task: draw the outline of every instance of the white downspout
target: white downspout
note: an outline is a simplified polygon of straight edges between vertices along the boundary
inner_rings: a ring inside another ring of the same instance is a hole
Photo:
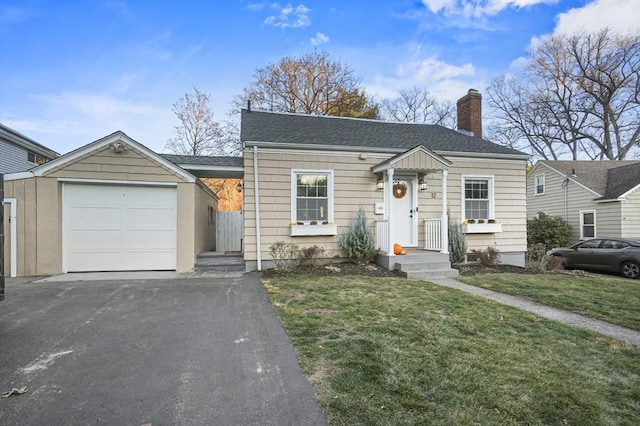
[[[388,222],[387,225],[387,233],[388,240],[387,255],[391,256],[395,256],[394,250],[392,218],[393,214],[392,204],[393,192],[393,185],[394,169],[390,167],[387,171],[387,185],[385,186],[386,198],[388,204],[386,209]]]
[[[258,167],[258,148],[254,144],[253,151],[253,161],[254,183],[255,216],[256,236],[256,252],[257,270],[261,272],[261,234],[259,200],[259,190]]]
[[[442,174],[442,205],[441,228],[441,250],[440,252],[445,254],[449,253],[448,248],[448,227],[447,204],[447,181],[448,171],[443,169]]]

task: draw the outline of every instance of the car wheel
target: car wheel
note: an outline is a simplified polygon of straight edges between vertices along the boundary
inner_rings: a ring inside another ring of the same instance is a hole
[[[640,266],[637,262],[631,261],[625,261],[621,266],[621,273],[624,277],[636,279],[640,278]]]

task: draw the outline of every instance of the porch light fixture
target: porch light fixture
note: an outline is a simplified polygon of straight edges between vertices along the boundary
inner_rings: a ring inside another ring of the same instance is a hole
[[[425,191],[428,189],[426,181],[424,178],[424,175],[420,174],[419,177],[419,181],[418,183],[420,192],[421,191]]]
[[[237,187],[236,185],[236,189],[240,194],[243,190],[243,186],[242,183],[238,183]]]
[[[378,177],[377,181],[376,186],[378,190],[383,190],[384,188],[384,181],[382,177]]]

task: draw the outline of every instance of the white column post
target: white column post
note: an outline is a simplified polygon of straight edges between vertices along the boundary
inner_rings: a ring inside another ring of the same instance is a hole
[[[387,177],[387,183],[385,187],[386,196],[387,204],[386,208],[387,216],[387,242],[388,240],[387,254],[394,257],[394,249],[392,220],[393,214],[392,208],[393,192],[393,182],[394,170],[393,168],[389,168],[386,173]]]
[[[447,181],[448,171],[443,169],[442,174],[442,205],[441,228],[441,253],[449,254],[448,247],[448,226],[447,203]]]

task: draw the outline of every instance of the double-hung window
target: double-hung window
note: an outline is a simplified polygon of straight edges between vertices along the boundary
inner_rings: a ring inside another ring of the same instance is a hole
[[[319,224],[333,222],[333,172],[325,170],[292,170],[292,222],[307,224],[314,222]]]
[[[464,220],[475,219],[493,219],[493,177],[485,177],[463,176],[462,182],[463,188],[463,202]]]
[[[580,239],[594,238],[596,235],[596,213],[593,209],[589,211],[580,211]]]
[[[545,174],[535,175],[535,195],[544,195],[545,191]]]
[[[291,170],[291,217],[292,221],[291,236],[332,235],[337,235],[337,227],[333,222],[334,206],[333,183],[333,170]]]

